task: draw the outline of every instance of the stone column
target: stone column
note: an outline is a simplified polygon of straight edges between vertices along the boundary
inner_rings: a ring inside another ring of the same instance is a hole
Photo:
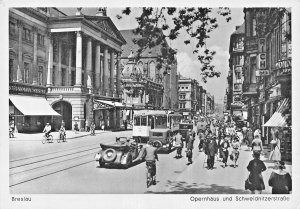
[[[86,56],[86,73],[87,77],[86,79],[90,81],[92,81],[92,41],[90,37],[87,38]],[[87,87],[91,88],[92,87],[92,83],[87,82]]]
[[[48,33],[49,42],[48,55],[48,60],[47,77],[47,81],[46,86],[49,87],[53,85],[52,77],[53,71],[53,35],[50,33]]]
[[[62,42],[58,39],[57,38],[58,44],[58,67],[56,76],[58,76],[54,79],[57,79],[57,84],[58,86],[62,86],[62,68],[61,70],[62,64],[61,65],[62,57]]]
[[[31,73],[32,77],[32,83],[33,85],[37,85],[38,68],[37,60],[38,48],[37,38],[38,34],[38,29],[35,27],[32,28],[34,39],[33,56],[33,68]]]
[[[120,96],[121,93],[122,95],[121,88],[121,75],[120,70],[121,70],[120,66],[121,60],[120,62],[120,57],[121,53],[119,53],[121,52],[117,53],[117,64],[116,68],[117,66],[116,73],[116,91],[119,98]]]
[[[82,33],[83,32],[79,31],[77,32],[76,33],[77,36],[76,41],[76,81],[75,86],[77,87],[81,87],[82,85]]]
[[[95,77],[96,75],[95,83],[94,85],[96,90],[98,93],[99,95],[101,84],[100,79],[101,81],[100,68],[100,43],[98,43],[96,44],[95,53]]]
[[[104,53],[104,65],[103,76],[104,92],[103,90],[104,94],[102,95],[107,96],[109,92],[109,82],[108,84],[109,80],[108,82],[109,77],[108,66],[108,50],[107,46],[105,46]]]
[[[88,88],[92,88],[92,51],[92,41],[90,37],[87,38],[86,57],[86,68],[87,82],[87,86]],[[92,97],[89,97],[89,98],[86,103],[86,120],[88,121],[88,125],[90,125],[93,120],[93,110]]]
[[[71,79],[72,71],[72,48],[70,44],[69,47],[69,51],[68,56],[69,54],[68,63],[68,69],[67,84],[69,86],[71,86],[71,81],[72,77]]]
[[[110,96],[113,96],[113,93],[115,89],[114,86],[115,86],[114,83],[115,78],[114,74],[115,62],[114,54],[115,55],[114,51],[112,50],[110,53]]]
[[[120,74],[121,76],[120,71],[120,53],[117,53],[117,64],[116,68],[117,66],[116,73],[116,88],[117,96],[120,98],[121,91],[120,82],[121,81]],[[121,117],[120,109],[116,109],[116,128],[120,128],[121,127],[120,120],[122,116]]]
[[[19,33],[18,36],[18,67],[19,65],[18,69],[20,69],[21,73],[22,74],[18,74],[22,76],[18,76],[17,81],[18,82],[22,82],[23,80],[22,78],[24,74],[23,71],[24,70],[23,67],[23,45],[22,41],[23,37],[23,22],[20,20],[17,21],[18,33]]]

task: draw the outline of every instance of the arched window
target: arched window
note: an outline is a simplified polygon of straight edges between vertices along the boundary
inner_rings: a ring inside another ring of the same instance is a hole
[[[149,77],[153,79],[154,81],[155,79],[156,71],[156,67],[154,62],[152,60],[149,65]]]

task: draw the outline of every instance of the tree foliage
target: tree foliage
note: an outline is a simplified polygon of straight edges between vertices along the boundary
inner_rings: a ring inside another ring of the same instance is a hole
[[[206,45],[206,40],[210,38],[210,33],[218,27],[217,19],[211,8],[203,8],[187,7],[183,8],[167,7],[156,8],[150,7],[143,7],[140,16],[136,17],[138,25],[134,32],[137,36],[133,40],[139,47],[136,58],[139,59],[143,51],[148,48],[152,48],[159,45],[161,46],[161,56],[158,57],[158,68],[161,68],[165,63],[167,67],[177,61],[175,58],[177,51],[168,46],[166,39],[173,40],[177,39],[180,34],[184,33],[186,38],[183,42],[187,45],[191,45],[193,52],[201,64],[200,73],[204,82],[207,82],[207,78],[216,77],[220,77],[220,72],[216,71],[214,65],[212,64],[213,58],[216,53],[215,51],[209,49]],[[231,13],[229,8],[219,8],[217,14],[225,18],[227,22],[231,19],[230,15]],[[131,8],[128,7],[122,10],[122,14],[117,16],[118,19],[122,19],[122,15],[131,15]]]
[[[256,27],[256,31],[258,35],[259,36],[263,36],[273,31],[281,22],[285,14],[288,13],[287,9],[285,8],[256,8],[255,11],[257,15],[256,16],[256,20],[257,22]],[[285,35],[285,37],[287,40],[291,40],[291,30],[287,31],[284,31]]]

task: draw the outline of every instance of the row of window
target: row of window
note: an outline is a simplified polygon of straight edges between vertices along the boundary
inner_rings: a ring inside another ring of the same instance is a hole
[[[32,30],[28,29],[30,28],[23,27],[23,31],[22,36],[24,41],[25,40],[29,42],[33,42],[33,35]],[[45,46],[45,36],[39,33],[37,35],[37,41],[38,45],[43,46]],[[9,24],[9,34],[12,35],[16,35],[16,25],[15,23],[10,21]]]

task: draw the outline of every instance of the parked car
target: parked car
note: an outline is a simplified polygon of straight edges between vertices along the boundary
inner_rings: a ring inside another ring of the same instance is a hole
[[[95,159],[95,160],[99,162],[100,167],[104,167],[105,164],[115,165],[125,167],[129,167],[134,163],[138,161],[144,157],[142,152],[141,152],[143,145],[139,144],[132,139],[129,139],[125,137],[117,137],[115,143],[111,144],[104,144],[100,143],[101,150],[96,154]]]
[[[172,148],[172,144],[173,140],[172,131],[169,129],[152,129],[154,130],[150,130],[149,135],[149,141],[156,147],[162,149],[167,149],[169,152]]]

